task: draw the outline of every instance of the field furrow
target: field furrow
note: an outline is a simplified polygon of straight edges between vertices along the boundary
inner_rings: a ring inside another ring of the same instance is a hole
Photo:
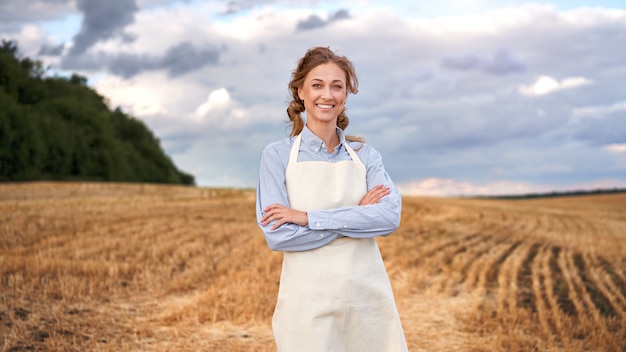
[[[553,283],[552,288],[552,295],[549,296],[556,298],[556,307],[561,310],[562,314],[566,315],[570,317],[575,317],[577,313],[575,306],[570,298],[569,288],[567,281],[564,277],[563,271],[559,261],[561,256],[561,247],[552,247],[552,254],[549,263],[551,271],[551,275]]]
[[[602,266],[598,257],[591,254],[584,254],[584,260],[589,273],[589,277],[596,285],[601,294],[606,300],[610,308],[609,315],[622,319],[626,319],[626,297],[622,295],[619,289],[615,285],[611,277]]]
[[[621,341],[626,341],[626,297],[622,296],[618,289],[614,286],[610,277],[603,269],[599,262],[597,257],[587,253],[584,257],[590,277],[596,285],[601,295],[605,297],[612,310],[607,318],[604,319],[609,333],[613,334],[615,339],[618,343]]]
[[[598,300],[604,304],[604,300],[597,296],[597,291],[590,281],[588,281],[581,255],[578,253],[573,253],[569,251],[562,251],[563,256],[564,266],[568,275],[564,275],[570,286],[570,292],[573,293],[572,300],[576,306],[579,313],[578,315],[584,334],[588,334],[592,337],[590,341],[606,350],[613,351],[618,351],[621,345],[615,340],[615,336],[608,331],[605,321],[602,317],[604,315],[601,310],[607,309],[601,304],[599,309],[597,305]]]
[[[467,291],[479,296],[483,296],[487,294],[488,289],[494,289],[496,282],[493,283],[491,287],[487,287],[487,274],[496,266],[501,265],[498,262],[499,258],[505,254],[510,249],[511,245],[504,240],[499,240],[494,243],[487,249],[483,251],[481,256],[473,260],[468,272],[464,285]]]
[[[572,331],[572,323],[576,320],[575,316],[576,312],[568,297],[567,287],[565,283],[560,269],[558,265],[558,260],[560,248],[551,246],[549,255],[545,255],[543,266],[545,292],[545,296],[550,308],[549,314],[554,323],[553,327],[558,344],[565,351],[576,350],[572,345],[570,333],[568,332]],[[568,312],[566,313],[564,307],[568,306]]]
[[[531,271],[532,289],[534,306],[531,308],[538,320],[541,327],[540,332],[543,339],[547,339],[552,344],[553,336],[551,328],[552,324],[548,313],[549,307],[545,295],[544,274],[542,267],[544,260],[547,256],[546,254],[548,251],[546,247],[541,247],[538,251],[531,264]]]
[[[275,352],[270,323],[279,286],[282,253],[270,251],[255,221],[255,191],[147,185],[37,183],[0,185],[0,352],[37,351],[188,351]],[[626,337],[626,216],[626,194],[524,199],[404,198],[401,228],[390,236],[377,239],[389,274],[410,351],[582,352],[586,351],[623,352]]]
[[[436,290],[439,292],[446,292],[453,296],[459,293],[462,285],[466,278],[469,268],[476,259],[481,257],[492,245],[492,237],[490,236],[472,238],[465,241],[461,241],[457,247],[451,248],[443,253],[443,258],[441,261],[444,269],[445,281],[440,281],[439,286]]]
[[[486,285],[489,291],[493,291],[493,289],[499,287],[499,273],[502,268],[504,264],[514,251],[518,248],[521,243],[519,240],[511,244],[506,243],[507,249],[503,252],[499,256],[487,272],[485,277]]]
[[[541,246],[536,243],[531,245],[526,257],[519,268],[517,278],[517,285],[518,289],[517,293],[516,306],[521,309],[528,309],[533,312],[536,312],[535,303],[535,297],[532,291],[532,271],[531,266]]]
[[[505,317],[516,317],[517,307],[517,302],[516,300],[518,288],[518,269],[527,257],[531,247],[525,243],[519,243],[519,245],[515,247],[508,257],[503,261],[502,266],[498,273],[497,282],[497,299],[498,315]]]
[[[443,253],[458,251],[460,251],[465,247],[464,243],[470,241],[470,242],[474,240],[479,241],[482,239],[479,234],[475,233],[461,238],[451,238],[441,241],[433,241],[429,244],[425,246],[420,253],[418,258],[415,258],[412,264],[416,265],[420,265],[424,261],[433,260],[433,257],[436,257],[435,260],[439,260]]]
[[[599,256],[598,260],[600,264],[604,271],[608,274],[611,279],[612,284],[619,292],[619,296],[626,299],[626,277],[620,269],[612,264],[607,260]]]

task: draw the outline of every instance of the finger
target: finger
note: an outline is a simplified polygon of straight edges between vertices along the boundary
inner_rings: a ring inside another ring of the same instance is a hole
[[[268,212],[274,209],[279,205],[277,204],[273,204],[269,205],[262,211],[267,212]]]
[[[272,222],[273,221],[279,221],[285,217],[282,214],[278,213],[272,213],[266,220],[266,224],[268,224]]]
[[[278,228],[283,225],[283,224],[287,222],[286,219],[287,218],[283,218],[279,220],[272,226],[272,230],[274,230]]]
[[[377,203],[387,195],[388,195],[390,191],[389,190],[388,188],[384,188],[382,189],[376,193],[376,203]]]
[[[385,195],[390,193],[390,189],[389,187],[385,187],[380,189],[375,193],[378,195]]]
[[[388,187],[384,187],[386,188],[382,188],[375,191],[377,192],[372,193],[372,195],[370,199],[371,200],[371,204],[375,204],[380,202],[380,200],[390,193],[390,189]]]
[[[262,217],[261,221],[265,224],[272,215],[273,217],[273,212],[271,211],[267,211],[269,212],[265,212]]]
[[[264,216],[262,220],[263,225],[266,225],[275,220],[279,218],[279,215],[276,213],[272,211],[271,211]]]
[[[262,221],[264,221],[268,218],[274,214],[276,214],[276,212],[280,210],[281,205],[279,204],[272,204],[263,209],[263,211]]]

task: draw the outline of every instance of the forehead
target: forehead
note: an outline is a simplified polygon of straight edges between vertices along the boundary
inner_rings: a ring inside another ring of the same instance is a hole
[[[335,81],[339,81],[346,82],[346,73],[336,64],[331,62],[329,63],[321,64],[312,69],[306,76],[306,80],[312,80]]]

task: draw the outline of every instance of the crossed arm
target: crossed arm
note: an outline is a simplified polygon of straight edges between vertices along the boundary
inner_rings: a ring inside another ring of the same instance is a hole
[[[389,235],[399,227],[401,208],[401,196],[383,166],[380,154],[372,149],[366,155],[358,155],[366,165],[368,186],[368,191],[358,205],[332,209],[303,212],[290,208],[285,186],[284,174],[286,165],[278,156],[268,152],[262,154],[256,205],[257,223],[263,232],[269,248],[273,250],[288,251],[299,251],[317,248],[325,245],[342,236],[361,238]]]
[[[263,215],[261,221],[262,226],[266,226],[272,222],[275,222],[271,229],[271,230],[275,230],[285,223],[289,223],[301,226],[308,226],[309,222],[307,212],[299,211],[277,203],[274,203],[263,209]],[[377,185],[368,191],[364,197],[360,201],[359,206],[361,206],[379,203],[382,198],[390,193],[390,186]]]

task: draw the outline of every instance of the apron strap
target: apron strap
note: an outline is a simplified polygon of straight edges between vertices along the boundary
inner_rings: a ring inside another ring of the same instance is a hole
[[[295,139],[293,143],[292,147],[290,151],[289,164],[294,163],[294,165],[297,161],[297,158],[300,146],[301,138],[301,134],[298,134]]]
[[[357,155],[355,151],[350,147],[347,140],[345,140],[344,143],[343,143],[346,149],[353,161],[357,163],[363,165],[361,166],[365,167],[360,159]]]
[[[297,159],[300,147],[301,141],[301,134],[298,134],[295,139],[291,148],[290,152],[289,163],[297,163]],[[353,161],[362,166],[365,167],[364,165],[353,149],[349,145],[348,141],[345,139],[343,145]]]

